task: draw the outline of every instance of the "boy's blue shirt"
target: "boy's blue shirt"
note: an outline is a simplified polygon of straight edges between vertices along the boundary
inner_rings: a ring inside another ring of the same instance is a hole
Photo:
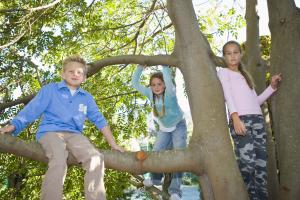
[[[84,123],[87,117],[97,128],[101,129],[107,125],[106,120],[98,108],[91,94],[81,88],[78,89],[72,97],[69,89],[64,81],[56,83],[51,83],[42,87],[38,93],[17,115],[11,122],[16,128],[12,135],[16,136],[33,121],[37,119],[42,115],[41,122],[36,135],[36,139],[38,140],[47,132],[68,132],[80,134],[82,133]]]
[[[177,125],[183,118],[183,113],[178,103],[175,86],[174,85],[172,81],[171,75],[170,68],[164,65],[162,70],[164,81],[166,87],[165,92],[165,115],[162,117],[157,117],[156,119],[160,121],[165,127],[173,127]],[[136,90],[140,92],[148,98],[151,101],[152,107],[154,102],[153,99],[153,93],[151,89],[151,88],[141,85],[140,80],[139,80],[143,71],[143,67],[140,66],[139,65],[133,75],[131,84]],[[155,102],[157,110],[160,112],[162,111],[162,106],[163,104],[162,99],[159,99]]]

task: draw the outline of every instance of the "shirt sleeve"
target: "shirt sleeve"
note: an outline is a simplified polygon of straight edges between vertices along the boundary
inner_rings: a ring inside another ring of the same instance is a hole
[[[275,89],[273,89],[270,84],[258,97],[258,101],[261,106],[273,93],[277,90]]]
[[[230,80],[229,74],[223,69],[220,69],[217,73],[217,74],[222,86],[225,100],[229,111],[230,115],[235,112],[237,112],[237,111],[233,97],[231,85]]]
[[[15,136],[19,135],[20,132],[25,128],[32,122],[41,116],[41,115],[46,109],[49,104],[50,100],[49,96],[51,95],[51,89],[49,86],[45,86],[41,88],[41,89],[35,97],[23,108],[11,122],[11,124],[15,126],[15,130],[12,134]]]
[[[106,120],[102,113],[100,112],[98,107],[92,96],[90,96],[89,99],[87,108],[87,118],[99,129],[101,129],[108,125]]]
[[[171,75],[171,71],[170,67],[166,66],[163,66],[162,72],[163,74],[164,81],[166,88],[166,92],[170,94],[168,95],[176,95],[176,89],[173,83],[172,77]]]
[[[150,89],[144,86],[140,83],[140,78],[143,71],[143,67],[139,65],[138,65],[132,77],[132,79],[131,84],[133,88],[134,88],[141,93],[146,96],[148,96],[148,91]]]

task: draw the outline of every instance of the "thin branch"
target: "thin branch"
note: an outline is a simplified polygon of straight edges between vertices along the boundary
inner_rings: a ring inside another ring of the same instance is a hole
[[[134,94],[138,92],[136,91],[132,91],[130,92],[119,94],[108,96],[109,97],[100,98],[100,100],[106,100],[112,98],[126,95],[130,94]]]
[[[0,13],[13,12],[34,12],[40,10],[47,9],[54,6],[54,5],[58,4],[61,0],[56,0],[51,3],[46,5],[33,8],[29,8],[25,9],[27,8],[11,9],[0,9]]]
[[[33,12],[38,10],[47,9],[54,6],[54,5],[58,4],[61,0],[56,0],[51,3],[47,5],[34,8],[29,9],[29,11]]]
[[[171,28],[173,24],[171,23],[161,29],[153,33],[150,37],[153,38],[160,33],[170,28],[170,26]],[[151,39],[147,39],[144,43],[141,44],[143,45],[149,42]]]
[[[15,8],[17,9],[0,9],[0,13],[4,13],[17,12],[26,12],[27,10],[28,9],[24,9],[20,8],[21,9]]]
[[[35,70],[37,75],[37,79],[41,87],[43,85],[41,80],[40,75],[38,68],[38,64],[37,66],[30,58],[25,58],[27,57],[20,55],[15,49],[13,52],[14,56],[15,55],[23,61],[27,62],[28,64],[29,62],[29,65],[33,66]]]
[[[0,104],[0,111],[5,110],[3,109],[7,108],[20,104],[24,103],[23,104],[29,103],[28,102],[37,94],[32,94],[21,98],[14,101],[4,103]]]
[[[225,63],[223,57],[216,56],[211,50],[210,55],[210,56],[216,66],[223,67],[225,67]]]
[[[12,45],[17,42],[25,35],[26,31],[22,31],[24,32],[20,32],[22,33],[19,35],[14,39],[8,43],[1,46],[0,45],[0,49],[2,49],[7,48],[7,47]]]
[[[134,42],[137,44],[137,40],[140,33],[140,31],[145,25],[147,21],[150,16],[151,12],[155,9],[155,5],[157,1],[158,0],[154,0],[151,6],[144,19],[144,21],[143,19],[140,25],[139,24],[138,30],[130,41],[123,45],[117,48],[121,49],[124,48],[130,44]],[[136,50],[136,45],[134,51],[135,52]],[[110,51],[115,51],[111,49],[110,49]]]
[[[20,40],[28,31],[22,31],[24,32],[20,31],[22,32],[10,42],[1,46],[0,45],[0,49],[3,49],[8,47],[14,44]],[[62,0],[57,0],[47,5],[34,8],[28,9],[27,10],[31,13],[38,10],[46,9],[55,5],[61,1]],[[39,16],[32,22],[30,23],[28,20],[29,25],[28,26],[30,31],[31,29],[31,27],[37,20],[38,19],[43,16],[43,13]],[[29,15],[26,15],[22,18],[25,18],[31,15],[30,13]],[[2,11],[4,10],[0,10],[0,14]]]
[[[114,30],[121,29],[135,25],[143,21],[142,19],[139,20],[130,24],[128,24],[120,26],[114,27],[106,27],[98,28],[90,30],[83,32],[83,34],[90,34],[92,32],[96,32],[102,30]]]

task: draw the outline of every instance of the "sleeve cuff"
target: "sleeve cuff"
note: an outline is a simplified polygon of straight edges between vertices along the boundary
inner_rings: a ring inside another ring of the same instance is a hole
[[[17,122],[15,120],[11,120],[10,124],[14,126],[15,128],[15,129],[11,134],[14,136],[18,136],[20,132],[20,129]]]

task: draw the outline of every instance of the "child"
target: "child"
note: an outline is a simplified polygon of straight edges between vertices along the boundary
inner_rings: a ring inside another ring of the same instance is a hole
[[[171,78],[170,68],[166,66],[163,66],[162,74],[161,72],[152,74],[150,78],[150,87],[145,87],[140,84],[139,80],[141,75],[144,68],[139,65],[133,75],[132,82],[133,87],[144,95],[150,100],[153,110],[153,114],[155,120],[159,126],[159,131],[158,131],[156,140],[153,147],[154,151],[163,151],[170,148],[170,144],[175,149],[181,149],[186,147],[187,129],[185,120],[183,116],[183,113],[177,102],[176,91]],[[171,183],[168,189],[169,194],[171,195],[170,200],[180,200],[182,195],[182,191],[180,190],[182,175],[182,173],[173,173]],[[146,186],[150,186],[154,184],[158,185],[161,184],[162,174],[152,173],[151,175],[151,179],[145,179],[143,183]]]
[[[11,133],[15,136],[30,123],[42,115],[42,120],[36,135],[37,140],[41,145],[48,159],[48,169],[42,184],[41,199],[46,200],[61,200],[63,197],[63,185],[67,171],[67,160],[69,152],[72,153],[77,160],[82,166],[85,171],[85,199],[90,200],[106,200],[103,178],[104,174],[104,157],[90,142],[82,133],[84,121],[87,118],[97,126],[113,149],[123,152],[122,148],[116,144],[110,129],[104,117],[99,111],[97,106],[92,96],[87,92],[80,88],[80,84],[86,79],[87,66],[85,61],[80,56],[74,56],[65,59],[63,63],[63,68],[61,74],[63,81],[56,83],[51,83],[42,87],[38,94],[20,112],[11,122],[11,124],[0,129],[0,133]]]
[[[251,200],[267,200],[267,172],[266,163],[267,159],[266,144],[266,134],[263,115],[260,106],[272,93],[276,91],[281,80],[281,74],[275,75],[271,78],[271,84],[261,95],[257,96],[253,84],[249,76],[242,67],[241,60],[242,53],[240,44],[234,41],[228,41],[223,47],[223,56],[226,64],[226,68],[223,68],[218,71],[218,76],[221,82],[226,102],[230,116],[230,123],[229,121],[230,132],[235,144],[235,151],[239,167]]]

